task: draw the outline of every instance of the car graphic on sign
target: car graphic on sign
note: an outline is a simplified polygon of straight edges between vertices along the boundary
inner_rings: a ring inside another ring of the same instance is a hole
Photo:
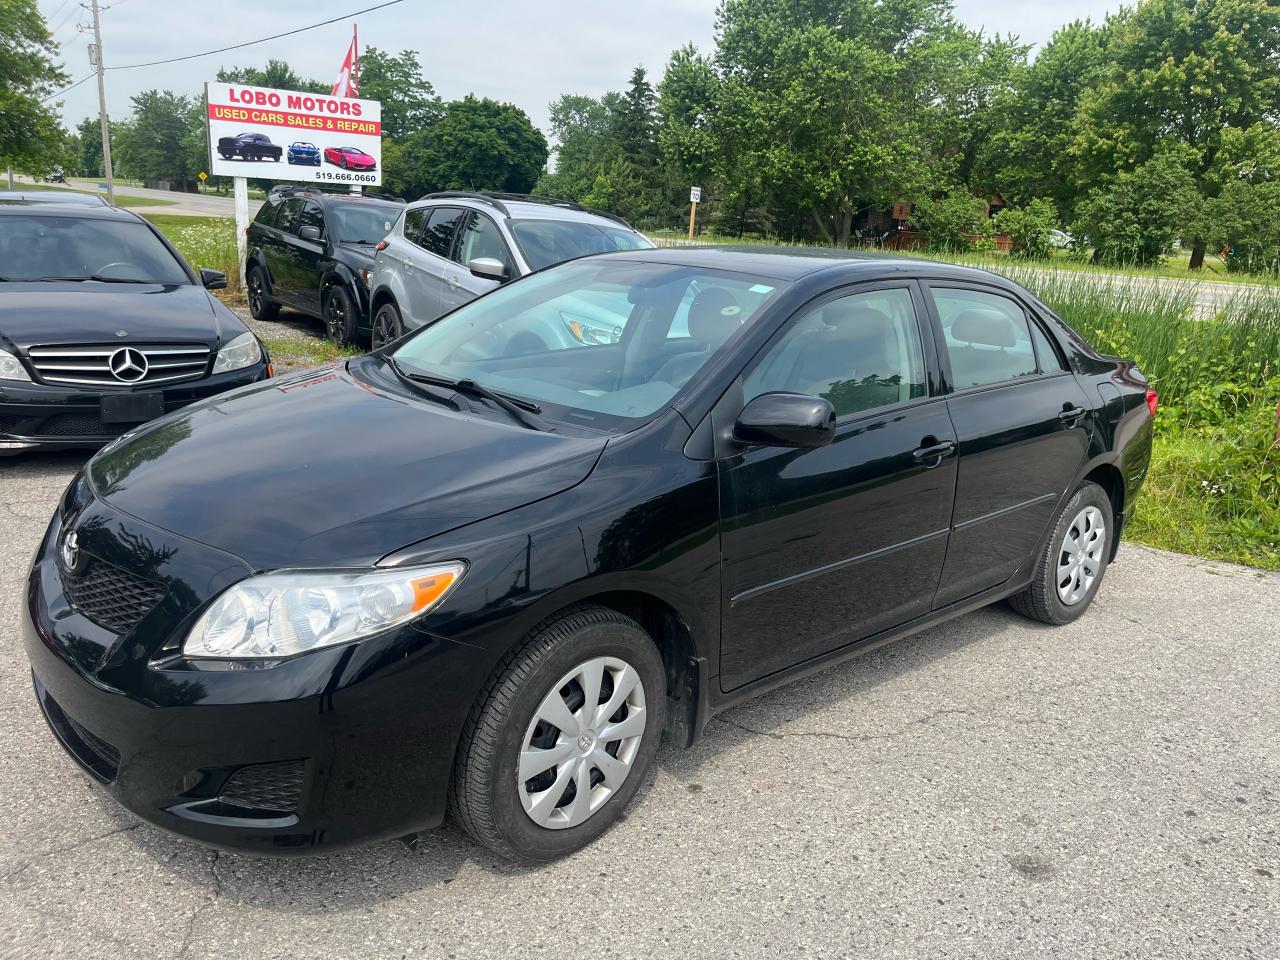
[[[358,148],[350,147],[329,147],[324,150],[324,161],[347,169],[367,171],[376,169],[376,159]]]
[[[321,162],[320,152],[314,143],[299,141],[295,141],[289,145],[287,153],[287,163],[298,165],[314,165],[319,166]]]
[[[217,151],[223,160],[228,160],[237,155],[243,160],[252,161],[267,159],[278,162],[283,151],[281,147],[274,145],[268,137],[261,133],[245,132],[233,137],[223,137],[218,140]]]

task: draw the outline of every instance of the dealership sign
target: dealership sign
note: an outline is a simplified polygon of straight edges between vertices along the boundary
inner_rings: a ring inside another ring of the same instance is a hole
[[[231,83],[213,82],[206,83],[211,173],[216,175],[314,183],[380,185],[381,181],[381,104],[376,101],[271,89]]]

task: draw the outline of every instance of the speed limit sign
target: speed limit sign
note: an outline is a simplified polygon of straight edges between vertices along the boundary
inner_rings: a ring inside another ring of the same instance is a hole
[[[698,186],[691,187],[690,196],[690,203],[697,203],[701,202],[702,188]]]

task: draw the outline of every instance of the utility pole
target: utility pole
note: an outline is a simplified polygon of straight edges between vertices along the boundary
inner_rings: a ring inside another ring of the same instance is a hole
[[[104,66],[100,25],[100,14],[98,0],[90,0],[89,7],[93,17],[94,44],[90,48],[90,63],[96,70],[100,112],[100,121],[105,179],[107,186],[107,202],[114,206],[114,196],[113,173],[110,143],[110,130],[105,101]]]

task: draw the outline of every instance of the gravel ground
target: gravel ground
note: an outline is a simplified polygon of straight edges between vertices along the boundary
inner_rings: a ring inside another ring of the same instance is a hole
[[[423,836],[415,846],[393,841],[324,859],[273,861],[212,852],[140,824],[91,783],[53,742],[33,700],[26,661],[13,626],[29,557],[59,494],[81,459],[49,456],[7,461],[0,476],[0,926],[0,957],[157,958],[644,957],[1078,958],[1275,958],[1280,951],[1280,576],[1127,546],[1088,617],[1064,629],[1042,628],[997,607],[968,616],[740,706],[713,722],[708,738],[690,752],[662,749],[652,781],[624,822],[586,852],[551,866],[528,870],[491,859],[451,826]]]
[[[337,356],[334,345],[326,339],[322,321],[288,309],[283,309],[276,320],[267,322],[254,320],[247,307],[232,307],[232,309],[255,335],[271,344],[271,358],[277,376],[316,366]]]

